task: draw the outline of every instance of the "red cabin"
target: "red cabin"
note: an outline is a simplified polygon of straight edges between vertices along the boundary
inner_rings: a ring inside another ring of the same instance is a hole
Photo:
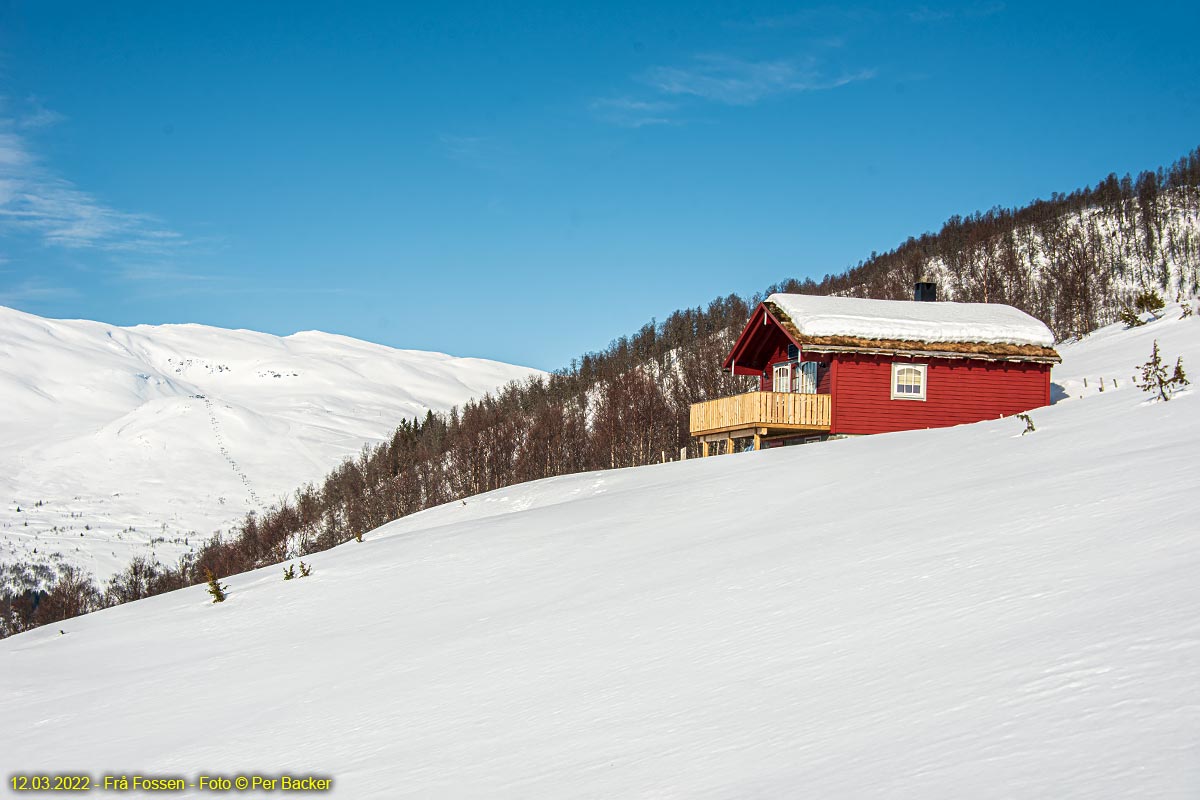
[[[1050,365],[1059,361],[1051,331],[1040,321],[1011,306],[993,304],[878,300],[775,293],[757,307],[724,364],[733,374],[757,377],[760,390],[691,406],[691,433],[701,441],[706,455],[712,442],[724,441],[727,452],[752,439],[754,448],[852,435],[949,426],[1019,413],[1050,404]],[[918,284],[917,296],[931,292],[932,285]]]

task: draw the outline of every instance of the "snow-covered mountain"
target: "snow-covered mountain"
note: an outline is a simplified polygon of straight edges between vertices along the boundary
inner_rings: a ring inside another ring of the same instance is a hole
[[[101,582],[141,552],[171,563],[201,539],[240,520],[249,510],[262,508],[306,482],[318,480],[364,445],[390,435],[399,420],[448,408],[536,370],[491,361],[392,348],[314,331],[283,337],[190,324],[122,328],[98,322],[49,320],[0,306],[0,562],[64,559],[94,572]]]
[[[1169,306],[1164,319],[1130,331],[1110,327],[1062,349],[1056,405],[1032,412],[1036,432],[1012,418],[941,430],[908,432],[639,468],[565,476],[503,489],[415,514],[312,558],[313,575],[285,582],[278,566],[228,578],[228,601],[215,606],[200,585],[0,640],[0,753],[15,772],[168,775],[325,775],[337,797],[1137,797],[1192,797],[1200,790],[1196,735],[1200,727],[1200,533],[1197,522],[1200,391],[1153,403],[1131,380],[1157,340],[1166,359],[1200,366],[1200,320]]]

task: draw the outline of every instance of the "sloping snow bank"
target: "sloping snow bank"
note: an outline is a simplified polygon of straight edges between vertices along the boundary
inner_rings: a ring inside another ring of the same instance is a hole
[[[200,586],[87,616],[0,641],[0,751],[10,772],[86,770],[93,774],[327,773],[338,797],[1153,797],[1191,797],[1200,791],[1200,536],[1195,523],[1200,412],[1195,391],[1153,404],[1123,379],[1099,394],[1094,378],[1124,374],[1146,359],[1154,336],[1167,356],[1200,366],[1200,319],[1161,321],[1134,332],[1105,331],[1068,349],[1056,379],[1071,397],[1034,413],[1035,434],[1014,419],[547,480],[505,489],[413,515],[312,559],[313,576],[284,583],[279,567],[228,579],[229,600],[213,606]]]

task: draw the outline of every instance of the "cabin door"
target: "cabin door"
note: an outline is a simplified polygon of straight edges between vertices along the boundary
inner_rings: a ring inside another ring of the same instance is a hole
[[[796,384],[794,391],[805,394],[817,394],[817,362],[807,361],[795,365],[800,368],[795,371],[796,377]]]
[[[773,366],[773,382],[772,389],[776,392],[788,392],[792,391],[792,366],[789,362]]]

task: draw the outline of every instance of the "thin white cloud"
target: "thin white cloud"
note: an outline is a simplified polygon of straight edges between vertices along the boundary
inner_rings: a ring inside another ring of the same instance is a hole
[[[475,162],[484,157],[491,147],[489,140],[485,137],[442,134],[439,138],[439,142],[446,155],[454,160],[469,162]]]
[[[22,139],[17,135],[0,131],[0,169],[13,169],[25,167],[31,163],[31,159],[24,146]]]
[[[14,122],[18,128],[27,129],[43,128],[58,124],[67,118],[60,113],[45,107],[37,97],[29,97],[26,102],[27,110],[15,118]]]
[[[765,60],[747,60],[720,54],[705,54],[694,57],[687,65],[655,66],[633,77],[644,88],[639,91],[595,99],[589,104],[593,115],[608,123],[634,128],[650,125],[682,124],[686,113],[702,102],[733,106],[750,106],[772,96],[832,89],[875,77],[874,69],[862,69],[851,72],[835,72],[824,67],[822,60],[813,54],[803,58]],[[820,43],[819,49],[827,50],[841,46],[841,40],[831,39]]]
[[[55,113],[36,105],[29,114],[0,118],[0,231],[32,233],[48,245],[77,249],[93,249],[124,252],[166,253],[184,242],[180,234],[167,228],[150,215],[126,212],[112,208],[43,165],[35,155],[23,131],[51,124],[58,118]]]
[[[968,19],[986,17],[1003,12],[1006,7],[1004,2],[981,2],[962,7],[941,8],[922,5],[903,12],[904,16],[913,23],[929,23],[961,18]]]
[[[214,282],[219,279],[215,276],[191,272],[185,272],[169,266],[124,266],[115,273],[116,278],[124,281],[141,282],[167,281],[177,283],[191,283]]]
[[[696,58],[692,64],[684,67],[655,67],[645,73],[640,80],[663,94],[691,96],[728,105],[751,105],[769,96],[783,93],[802,92],[834,88],[873,77],[875,71],[869,70],[833,75],[824,74],[812,57],[802,60],[747,61],[718,55],[707,55]]]
[[[636,128],[653,125],[667,125],[676,122],[669,115],[679,107],[677,103],[660,100],[646,100],[623,96],[596,99],[591,104],[591,109],[599,117],[610,123],[626,127]]]
[[[438,138],[438,146],[446,158],[466,166],[490,172],[506,172],[515,168],[513,155],[504,144],[490,137],[469,135],[441,134]]]
[[[15,306],[43,301],[50,301],[76,297],[80,294],[76,289],[49,284],[39,279],[28,279],[8,287],[0,288],[0,305],[7,306]]]
[[[822,28],[832,25],[840,26],[887,23],[899,20],[918,24],[939,22],[954,19],[967,19],[985,17],[1003,12],[1007,8],[1003,0],[982,0],[968,5],[934,6],[923,4],[912,7],[899,6],[884,10],[862,6],[840,5],[824,5],[782,14],[728,22],[729,27],[755,30],[760,29]]]
[[[727,23],[732,27],[755,29],[780,29],[822,27],[832,24],[842,24],[872,22],[881,18],[884,14],[874,9],[841,5],[828,5],[809,8],[783,14],[754,18]]]

